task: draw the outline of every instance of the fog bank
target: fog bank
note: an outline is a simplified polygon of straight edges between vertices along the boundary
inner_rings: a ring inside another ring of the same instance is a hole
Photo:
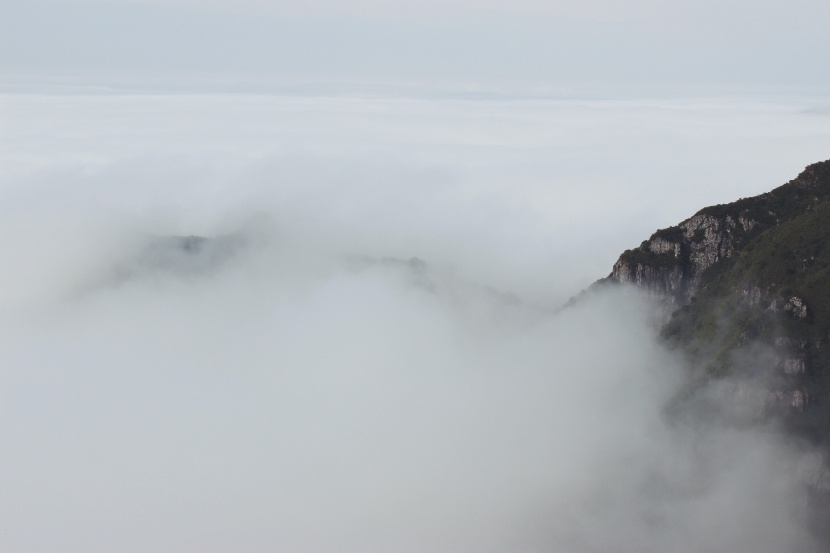
[[[382,552],[810,551],[814,545],[804,526],[805,487],[820,469],[817,456],[764,427],[742,428],[666,418],[665,407],[686,381],[683,361],[657,343],[647,303],[620,290],[589,296],[570,309],[556,311],[567,298],[608,271],[617,253],[705,205],[755,194],[782,183],[830,146],[825,116],[808,101],[793,104],[714,102],[492,102],[362,98],[54,96],[6,96],[0,215],[0,406],[0,548],[5,552]]]
[[[462,276],[556,305],[609,271],[619,252],[638,244],[657,228],[673,225],[703,207],[761,193],[779,185],[830,151],[830,132],[822,98],[583,100],[579,99],[487,100],[418,97],[202,95],[155,95],[103,94],[96,89],[80,95],[0,95],[0,112],[3,116],[0,214],[14,236],[22,232],[61,233],[59,219],[74,218],[92,225],[105,218],[155,234],[219,234],[233,231],[258,210],[268,211],[292,229],[301,227],[335,250],[375,255],[417,256],[454,269]]]
[[[816,461],[780,444],[770,432],[667,425],[661,413],[682,380],[681,363],[655,343],[647,307],[636,295],[603,293],[556,315],[518,298],[454,276],[422,261],[331,255],[327,247],[261,226],[216,248],[165,242],[150,256],[143,241],[111,243],[106,258],[46,304],[13,305],[3,315],[3,485],[4,551],[538,551],[774,551],[807,547],[808,539],[795,517],[803,506],[799,483]],[[66,275],[66,260],[56,255],[41,271]]]

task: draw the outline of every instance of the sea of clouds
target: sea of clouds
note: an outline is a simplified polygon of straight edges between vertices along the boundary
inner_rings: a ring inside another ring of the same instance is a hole
[[[684,383],[683,361],[657,343],[647,304],[634,293],[601,292],[559,312],[565,300],[608,272],[617,254],[704,206],[765,192],[830,152],[826,109],[808,100],[553,100],[345,96],[136,95],[88,92],[73,94],[7,94],[2,96],[0,220],[0,543],[8,553],[285,552],[709,552],[808,551],[815,545],[803,522],[808,503],[802,487],[818,469],[816,456],[780,438],[769,428],[712,427],[666,418],[665,407]]]

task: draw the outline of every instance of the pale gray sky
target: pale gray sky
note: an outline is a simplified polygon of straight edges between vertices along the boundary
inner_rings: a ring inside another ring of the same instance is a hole
[[[830,78],[823,68],[830,48],[830,36],[824,31],[830,16],[830,3],[806,0],[792,2],[738,1],[659,2],[648,0],[621,3],[602,0],[589,2],[491,1],[416,2],[371,0],[294,2],[278,1],[111,0],[107,1],[6,0],[0,7],[0,68],[7,76],[27,72],[161,72],[224,76],[242,75],[287,81],[364,82],[396,82],[549,88],[553,92],[572,86],[779,87],[828,86]]]

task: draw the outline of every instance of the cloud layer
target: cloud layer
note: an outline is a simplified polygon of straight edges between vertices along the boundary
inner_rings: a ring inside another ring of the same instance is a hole
[[[552,309],[608,268],[615,253],[705,204],[756,193],[786,180],[830,143],[823,117],[800,104],[485,101],[298,97],[4,96],[6,128],[0,245],[6,257],[0,289],[1,480],[4,552],[425,551],[806,551],[813,545],[802,523],[804,478],[819,468],[817,457],[781,440],[769,429],[710,428],[663,418],[662,410],[684,380],[682,362],[655,343],[646,304],[627,294],[601,294],[556,315]]]
[[[241,241],[249,245],[226,256],[173,243],[161,263],[124,243],[113,266],[50,305],[7,310],[3,320],[3,485],[4,549],[8,551],[454,551],[594,551],[617,547],[633,551],[773,551],[808,547],[809,539],[798,521],[801,480],[819,465],[765,433],[667,424],[660,413],[682,380],[681,363],[656,345],[645,305],[636,297],[602,294],[556,316],[417,261],[334,258],[310,242],[259,234]]]

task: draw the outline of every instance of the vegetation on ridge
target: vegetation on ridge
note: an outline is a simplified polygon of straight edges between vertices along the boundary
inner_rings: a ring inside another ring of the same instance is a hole
[[[808,400],[792,419],[805,433],[825,442],[830,441],[830,160],[807,167],[797,178],[765,194],[703,209],[679,225],[659,230],[637,248],[623,252],[614,270],[627,265],[629,274],[649,267],[652,275],[685,279],[677,290],[663,289],[667,297],[675,292],[678,306],[662,329],[661,335],[670,346],[680,349],[704,375],[715,378],[739,371],[763,371],[765,377],[786,384],[788,390],[803,390]],[[667,286],[662,282],[654,281],[643,286]],[[702,254],[710,255],[708,264],[699,261]],[[784,363],[792,364],[786,373]]]

